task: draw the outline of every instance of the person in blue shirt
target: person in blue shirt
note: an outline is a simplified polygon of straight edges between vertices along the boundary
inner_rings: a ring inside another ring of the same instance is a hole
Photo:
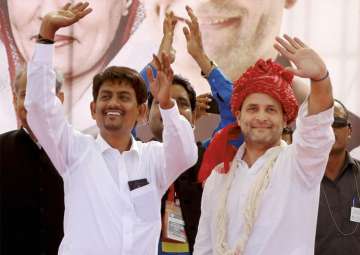
[[[202,192],[202,184],[197,181],[198,173],[201,163],[203,154],[210,140],[198,143],[198,160],[197,164],[186,171],[178,178],[165,195],[162,200],[163,229],[159,247],[159,254],[192,254],[193,247],[197,231],[200,214],[200,208]],[[214,132],[235,121],[230,109],[230,102],[232,91],[232,83],[210,59],[205,52],[202,44],[201,33],[197,22],[195,16],[190,8],[186,8],[191,20],[187,23],[188,27],[184,28],[184,34],[186,38],[188,47],[188,52],[198,64],[202,71],[202,75],[207,79],[211,89],[212,95],[218,105],[220,117],[220,121]],[[195,114],[196,95],[193,87],[188,80],[178,75],[174,75],[173,85],[170,90],[171,96],[177,103],[180,113],[194,126],[196,117]],[[174,202],[173,205],[178,206],[181,212],[184,225],[179,231],[185,232],[185,237],[186,241],[181,241],[169,238],[167,227],[170,221],[165,211],[170,202]],[[171,56],[173,62],[175,59],[175,51],[172,47],[173,36],[177,20],[173,13],[168,13],[165,18],[163,28],[163,37],[159,49],[158,55],[164,53]],[[163,128],[161,119],[158,113],[158,105],[149,92],[148,102],[149,114],[149,124],[155,140],[161,141]],[[148,76],[157,76],[158,64],[155,59],[140,72],[149,90],[149,81]],[[242,142],[242,136],[234,142],[239,146]]]

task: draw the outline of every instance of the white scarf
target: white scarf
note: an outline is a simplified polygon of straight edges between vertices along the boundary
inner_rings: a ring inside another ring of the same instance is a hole
[[[244,217],[244,226],[240,237],[234,249],[230,249],[228,244],[226,241],[227,236],[228,214],[226,211],[228,196],[234,177],[237,166],[233,163],[225,178],[225,183],[224,188],[221,193],[220,201],[216,221],[217,234],[216,237],[216,254],[221,255],[242,255],[254,226],[258,212],[259,204],[264,192],[267,188],[269,184],[273,168],[276,161],[285,144],[281,142],[281,145],[273,148],[268,157],[268,158],[251,188],[247,199],[243,213]]]

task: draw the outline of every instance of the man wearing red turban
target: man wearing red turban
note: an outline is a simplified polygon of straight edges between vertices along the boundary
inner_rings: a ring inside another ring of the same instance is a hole
[[[301,40],[284,35],[285,39],[276,38],[277,42],[274,46],[281,54],[292,62],[297,67],[285,69],[271,60],[260,60],[250,68],[235,82],[231,103],[232,112],[236,117],[236,123],[226,127],[215,135],[205,155],[199,175],[201,181],[206,181],[202,199],[201,217],[194,250],[194,255],[213,254],[239,255],[266,254],[297,254],[302,255],[313,254],[320,185],[324,173],[330,150],[334,141],[334,137],[331,127],[333,120],[333,101],[331,84],[326,66],[316,52],[305,45]],[[311,91],[307,99],[299,109],[291,86],[293,74],[311,80]],[[296,119],[296,128],[291,146],[280,139],[283,128]],[[242,133],[245,143],[237,150],[229,143]]]

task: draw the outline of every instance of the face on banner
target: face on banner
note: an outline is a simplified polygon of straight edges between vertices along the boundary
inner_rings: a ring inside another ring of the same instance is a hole
[[[179,18],[188,18],[185,9],[186,5],[190,6],[194,11],[198,18],[202,34],[204,46],[207,53],[215,62],[224,69],[231,79],[235,79],[249,66],[260,57],[271,57],[275,56],[275,52],[272,47],[275,36],[279,33],[284,8],[291,7],[295,1],[273,0],[224,0],[220,1],[216,0],[145,0],[144,4],[149,15],[156,15],[162,20],[165,12],[172,10]],[[180,33],[176,33],[176,36],[184,36]]]
[[[73,26],[62,29],[56,34],[55,41],[55,66],[66,76],[70,75],[75,77],[87,72],[96,66],[100,65],[104,62],[106,54],[115,36],[116,31],[122,17],[127,14],[127,0],[108,0],[104,1],[90,0],[89,3],[93,10],[89,17],[82,20]],[[33,0],[29,1],[17,0],[8,0],[8,8],[11,30],[18,49],[27,62],[30,59],[39,30],[42,18],[47,13],[58,9],[65,5],[68,1],[60,0]]]

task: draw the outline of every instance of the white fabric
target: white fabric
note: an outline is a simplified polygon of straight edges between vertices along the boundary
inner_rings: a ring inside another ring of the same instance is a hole
[[[12,93],[10,82],[9,72],[8,61],[5,48],[3,44],[0,39],[0,134],[17,128],[17,124],[15,110],[12,102],[13,98]]]
[[[132,145],[129,151],[121,153],[114,149],[100,137],[96,140],[89,136],[76,131],[66,122],[62,105],[55,95],[55,76],[52,68],[53,45],[36,45],[33,58],[28,67],[28,84],[25,105],[28,112],[28,123],[64,180],[65,202],[64,230],[65,234],[59,250],[59,255],[110,255],[149,254],[156,255],[161,224],[160,210],[161,198],[168,187],[182,172],[192,166],[197,161],[197,150],[191,126],[185,118],[180,115],[176,106],[167,110],[160,109],[164,125],[163,138],[164,144],[156,142],[144,143],[132,140]],[[147,178],[149,185],[130,191],[128,185],[128,180]]]
[[[292,144],[283,148],[274,166],[269,185],[260,202],[259,213],[245,250],[244,255],[309,255],[314,253],[314,247],[319,197],[320,183],[324,173],[330,150],[334,141],[334,136],[331,126],[333,119],[333,108],[316,115],[307,116],[307,101],[300,108]],[[230,190],[227,203],[227,211],[229,215],[227,230],[227,242],[230,248],[234,248],[240,236],[244,223],[243,211],[249,190],[259,174],[274,148],[270,149],[249,168],[245,162],[241,160],[246,145],[244,143],[239,149],[232,163],[238,164]],[[200,223],[194,249],[194,255],[206,255],[215,254],[216,235],[217,231],[216,224],[216,219],[221,192],[224,188],[225,175],[214,171],[206,182],[203,194]]]
[[[360,160],[360,146],[357,147],[350,152],[350,155],[354,158],[358,160]]]

